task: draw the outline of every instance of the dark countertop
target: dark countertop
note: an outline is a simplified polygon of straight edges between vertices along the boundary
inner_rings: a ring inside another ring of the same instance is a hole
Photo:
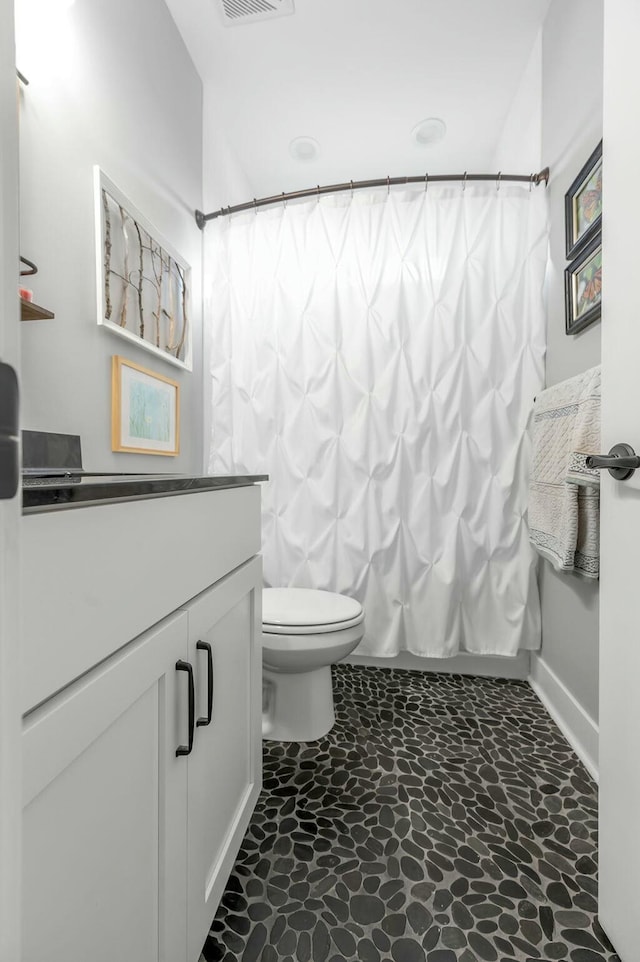
[[[96,475],[88,474],[81,477],[35,478],[24,478],[22,488],[22,514],[89,506],[99,504],[170,496],[244,486],[268,480],[268,475],[206,476],[155,475],[131,474]]]

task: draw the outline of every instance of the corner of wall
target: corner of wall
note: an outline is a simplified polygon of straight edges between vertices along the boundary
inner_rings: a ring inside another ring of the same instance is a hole
[[[498,170],[508,170],[518,173],[536,172],[541,166],[542,132],[542,29],[537,35],[524,70],[511,102],[493,158],[493,167]]]
[[[203,96],[203,136],[202,147],[203,169],[203,211],[208,212],[237,203],[241,203],[254,196],[253,188],[229,139],[218,103],[221,95],[216,86],[210,82],[205,82]],[[215,229],[212,223],[202,231],[203,297],[202,353],[202,453],[203,471],[207,473],[209,466],[208,455],[212,429],[211,383],[209,373],[209,360],[212,347],[207,314],[209,299],[210,270],[207,261],[209,246],[207,242],[207,232]]]
[[[548,326],[547,339],[547,381],[548,386],[600,363],[600,327],[597,323],[576,336],[565,335],[564,272],[566,265],[564,211],[564,194],[602,136],[603,70],[603,0],[551,0],[541,35],[542,89],[541,106],[542,136],[541,163],[551,168],[548,190],[550,239],[547,284]],[[531,684],[593,776],[597,776],[598,740],[599,613],[598,606],[598,583],[588,583],[571,575],[556,573],[546,561],[540,567],[542,619],[542,650],[532,657]],[[581,73],[580,94],[576,96],[575,63],[589,63],[589,70]]]
[[[205,82],[203,100],[203,201],[208,211],[242,202],[253,197],[253,189],[241,162],[229,138],[224,118],[219,103],[221,95],[217,87],[210,82]]]
[[[530,672],[528,680],[531,686],[559,728],[594,780],[598,782],[598,752],[599,730],[598,724],[587,712],[581,704],[571,693],[564,683],[538,653],[532,653]]]

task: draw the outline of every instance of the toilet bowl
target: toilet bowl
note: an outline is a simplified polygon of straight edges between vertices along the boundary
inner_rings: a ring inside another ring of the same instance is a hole
[[[331,672],[331,665],[343,659],[355,649],[364,635],[364,614],[361,604],[354,599],[335,593],[320,590],[295,588],[266,588],[262,592],[263,690],[263,738],[284,741],[314,741],[324,736],[335,724]]]

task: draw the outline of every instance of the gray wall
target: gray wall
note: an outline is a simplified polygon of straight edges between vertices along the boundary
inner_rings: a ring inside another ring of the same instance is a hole
[[[30,281],[35,301],[55,312],[55,320],[22,324],[23,428],[81,434],[86,468],[96,471],[199,472],[202,458],[201,237],[191,212],[202,205],[202,85],[165,3],[152,0],[91,0],[60,10],[58,4],[49,4],[54,14],[17,24],[18,66],[31,82],[21,95],[21,252],[39,265],[40,273]],[[194,370],[189,374],[97,325],[92,168],[97,163],[193,268],[191,305]],[[181,455],[176,458],[112,453],[110,431],[111,406],[110,363],[116,353],[179,381],[181,388]],[[32,5],[16,0],[19,20]]]
[[[550,270],[548,278],[548,317],[547,385],[551,385],[600,363],[600,325],[596,323],[579,335],[567,337],[564,330],[564,269],[566,265],[564,230],[564,194],[602,136],[602,46],[603,0],[552,0],[543,30],[542,57],[542,160],[552,169],[548,192],[550,211]],[[556,574],[546,561],[541,566],[542,623],[543,641],[540,657],[595,721],[598,713],[598,584],[588,583],[576,576]]]

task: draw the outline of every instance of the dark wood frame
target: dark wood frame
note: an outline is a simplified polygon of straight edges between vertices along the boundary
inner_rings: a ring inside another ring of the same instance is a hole
[[[601,301],[575,321],[571,320],[574,315],[573,293],[574,295],[573,279],[591,257],[602,245],[602,237],[599,232],[580,252],[578,256],[571,262],[565,270],[565,327],[567,335],[575,335],[596,321],[601,318]]]
[[[598,145],[582,168],[565,195],[565,232],[566,256],[569,261],[576,256],[601,230],[601,215],[590,225],[580,238],[573,240],[574,228],[574,200],[594,171],[598,164],[602,159],[602,140]]]

